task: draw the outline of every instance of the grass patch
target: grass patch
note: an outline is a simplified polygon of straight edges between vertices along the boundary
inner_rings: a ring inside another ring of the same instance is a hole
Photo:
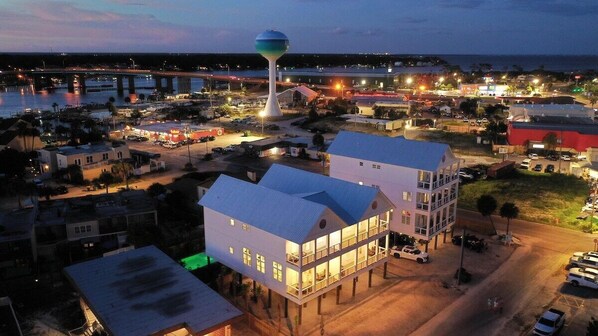
[[[576,219],[589,193],[589,188],[586,182],[576,177],[570,175],[537,173],[517,170],[509,177],[502,179],[494,179],[480,180],[460,187],[458,204],[460,208],[477,211],[476,202],[481,195],[488,194],[496,198],[498,203],[498,208],[495,214],[499,214],[499,210],[504,202],[514,202],[520,209],[519,219],[565,227],[581,229],[589,223],[589,219],[585,220]]]
[[[490,145],[485,145],[477,144],[477,135],[466,133],[447,132],[440,130],[428,130],[426,131],[420,131],[416,137],[416,140],[443,143],[450,145],[453,152],[458,154],[469,155],[474,155],[493,156],[492,150]]]

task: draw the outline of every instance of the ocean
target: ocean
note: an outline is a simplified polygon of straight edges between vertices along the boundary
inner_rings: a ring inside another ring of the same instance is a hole
[[[589,70],[598,71],[598,55],[503,55],[436,55],[450,64],[460,66],[463,71],[471,71],[474,64],[490,64],[493,71],[514,71],[516,67],[520,67],[525,71],[532,71],[543,67],[544,70],[558,72],[583,72]]]

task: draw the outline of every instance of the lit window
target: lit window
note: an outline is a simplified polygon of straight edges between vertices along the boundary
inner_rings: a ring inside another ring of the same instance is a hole
[[[230,225],[233,226],[235,225],[235,223],[234,219],[230,219]]]
[[[259,272],[264,273],[265,273],[265,257],[259,254],[256,254],[256,267]]]
[[[359,185],[363,185],[363,182],[361,181],[358,182]]]
[[[410,213],[408,211],[404,210],[402,210],[402,212],[401,223],[406,225],[410,225]]]
[[[251,253],[250,249],[246,248],[243,248],[243,263],[248,266],[251,266]]]
[[[276,262],[273,262],[273,278],[280,282],[282,282],[282,265]]]
[[[80,231],[79,227],[75,227],[74,229],[75,233],[80,233]]]
[[[411,192],[408,192],[404,191],[403,194],[403,200],[405,201],[409,201],[409,203],[412,199],[412,195]]]
[[[229,252],[230,254],[234,254],[234,248],[233,247],[229,247]]]
[[[242,223],[242,226],[243,230],[248,231],[249,227],[249,225],[244,223],[243,225]]]

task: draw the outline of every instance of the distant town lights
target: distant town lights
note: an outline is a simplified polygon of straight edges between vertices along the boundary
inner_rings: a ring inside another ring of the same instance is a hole
[[[406,80],[406,84],[412,84],[413,80],[413,78],[411,77],[407,77]]]

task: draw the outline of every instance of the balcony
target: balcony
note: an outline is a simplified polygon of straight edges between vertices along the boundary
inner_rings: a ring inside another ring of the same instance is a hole
[[[324,247],[325,248],[318,249],[316,252],[315,256],[316,260],[320,259],[327,256],[328,254],[328,248]]]
[[[299,292],[298,283],[297,284],[289,285],[287,285],[287,293],[292,295],[296,297],[298,297]]]
[[[341,277],[345,277],[351,274],[355,273],[356,269],[356,265],[355,265],[351,263],[346,266],[341,266],[341,270],[340,275]]]
[[[367,259],[362,259],[364,260],[358,260],[357,265],[357,270],[360,270],[366,267],[368,263],[367,264]]]
[[[358,238],[357,236],[358,241],[360,241],[364,240],[368,238],[368,235],[367,230],[366,232],[362,232],[358,234]]]
[[[388,230],[388,222],[381,221],[380,224],[380,231],[383,232]]]
[[[378,234],[379,230],[378,226],[374,227],[371,227],[369,233],[370,236],[373,236]]]
[[[429,190],[430,188],[430,184],[431,183],[427,182],[418,181],[418,183],[417,187],[421,189],[424,189]]]
[[[418,203],[420,202],[416,203],[416,208],[420,210],[425,210],[427,211],[429,207],[429,204],[427,203]]]
[[[336,244],[335,244],[329,247],[329,254],[332,254],[336,252],[340,251],[341,247],[340,245],[342,244],[338,243]]]
[[[288,262],[297,266],[299,265],[299,258],[298,254],[294,253],[288,253],[287,252],[286,257],[287,262]]]
[[[341,244],[341,249],[343,249],[353,245],[356,244],[357,240],[356,237],[350,237],[348,238],[343,240]]]
[[[311,252],[303,252],[304,255],[302,259],[302,265],[306,265],[310,263],[315,261],[315,254]]]

